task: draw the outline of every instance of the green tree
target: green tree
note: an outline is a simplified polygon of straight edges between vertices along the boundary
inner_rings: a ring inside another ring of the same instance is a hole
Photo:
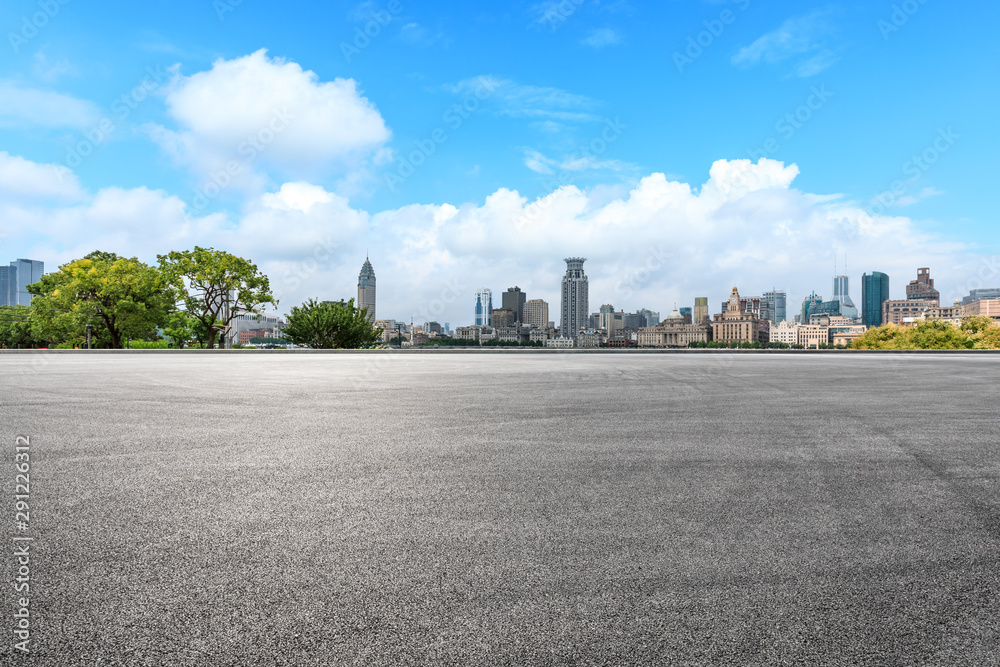
[[[122,258],[110,253],[97,251],[61,266],[57,272],[44,275],[41,281],[27,287],[34,296],[31,307],[32,335],[49,342],[83,344],[87,324],[93,325],[99,345],[121,349],[126,338],[147,339],[156,338],[156,329],[164,323],[176,300],[175,292],[168,278],[155,267],[148,266],[135,258]]]
[[[197,329],[199,328],[200,322],[183,311],[175,311],[169,316],[167,321],[163,328],[163,335],[170,341],[170,345],[178,349],[183,349],[188,342],[198,337]]]
[[[372,344],[381,339],[381,331],[373,326],[367,317],[367,309],[356,309],[353,298],[345,304],[326,301],[320,302],[311,299],[301,306],[293,307],[286,317],[287,321],[283,334],[288,341],[298,345],[307,345],[315,349],[357,349]]]
[[[7,348],[29,348],[36,347],[44,341],[36,340],[32,334],[31,323],[29,318],[31,311],[30,307],[17,305],[18,306],[0,306],[0,346]]]
[[[268,278],[250,261],[225,252],[196,246],[193,250],[157,255],[161,268],[181,290],[181,302],[186,313],[200,324],[205,346],[213,349],[219,334],[227,329],[238,315],[253,314],[264,315],[263,306],[277,303],[271,293]]]

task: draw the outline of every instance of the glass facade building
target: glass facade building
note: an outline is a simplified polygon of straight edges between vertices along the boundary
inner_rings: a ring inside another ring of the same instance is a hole
[[[883,303],[889,299],[889,276],[881,272],[862,275],[862,323],[869,327],[877,327],[883,325]]]
[[[787,296],[785,291],[776,291],[765,292],[763,298],[768,304],[769,319],[776,324],[787,320]]]
[[[44,272],[44,263],[36,260],[18,259],[11,262],[9,266],[0,268],[0,305],[17,305],[30,306],[32,296],[27,290],[27,286],[41,280]]]
[[[475,318],[475,326],[491,326],[491,316],[493,308],[492,301],[492,292],[487,287],[476,291]]]

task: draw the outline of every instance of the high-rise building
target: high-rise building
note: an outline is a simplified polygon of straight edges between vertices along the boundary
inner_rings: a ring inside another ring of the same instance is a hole
[[[708,297],[695,297],[693,317],[695,325],[708,321],[710,322],[710,317],[708,305]]]
[[[845,275],[841,275],[834,278],[834,291],[833,300],[840,301],[840,310],[842,315],[851,319],[856,319],[858,316],[858,311],[849,294],[849,277]]]
[[[495,328],[502,328],[514,326],[516,313],[512,309],[506,308],[497,308],[492,311],[491,318],[491,326]]]
[[[815,294],[815,290],[803,301],[799,323],[808,324],[810,308],[823,302],[823,298]]]
[[[934,280],[930,278],[929,268],[919,268],[917,274],[917,279],[909,282],[906,288],[906,300],[935,301],[940,302],[940,292],[934,288]]]
[[[526,302],[526,295],[518,286],[508,288],[508,290],[502,294],[502,307],[512,310],[515,314],[515,321],[522,324],[524,320],[524,306]]]
[[[475,322],[475,326],[491,326],[491,314],[493,309],[491,289],[483,288],[476,291]]]
[[[981,288],[977,289],[971,289],[969,295],[962,298],[961,303],[964,306],[980,300],[993,299],[1000,299],[1000,288]]]
[[[541,299],[533,299],[525,303],[524,308],[524,323],[534,327],[543,328],[547,327],[549,314],[549,307],[548,303]]]
[[[693,324],[693,312],[692,308],[688,307],[681,307],[678,312],[681,314],[682,319],[685,324]]]
[[[882,304],[889,299],[889,278],[887,274],[880,272],[874,272],[870,274],[862,274],[862,323],[868,327],[877,327],[884,324]]]
[[[565,259],[568,268],[562,280],[561,291],[561,336],[576,340],[579,330],[587,324],[589,305],[589,281],[583,270],[584,258],[575,257]]]
[[[787,320],[787,296],[785,291],[772,290],[764,293],[763,298],[768,304],[769,319],[776,324]]]
[[[370,322],[375,322],[376,302],[376,277],[372,266],[367,256],[359,275],[358,289],[357,308],[367,308],[367,315]]]
[[[0,305],[16,305],[29,306],[33,296],[27,290],[27,286],[41,280],[44,272],[44,263],[41,261],[25,259],[18,259],[11,262],[8,267],[0,267]]]

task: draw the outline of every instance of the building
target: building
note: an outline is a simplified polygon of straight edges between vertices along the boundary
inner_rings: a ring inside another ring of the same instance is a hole
[[[782,291],[772,290],[763,294],[763,298],[767,303],[771,321],[776,324],[787,320],[787,297],[786,292]]]
[[[524,323],[533,327],[544,328],[548,327],[549,307],[548,303],[541,299],[534,299],[524,303]]]
[[[530,334],[530,328],[526,326],[515,323],[505,327],[495,327],[495,338],[501,342],[510,342],[519,343],[528,341]]]
[[[972,316],[984,316],[1000,321],[1000,297],[993,299],[980,299],[962,306],[963,310],[963,316],[967,317]]]
[[[491,326],[491,314],[493,309],[491,289],[483,288],[476,292],[475,318],[474,323],[478,326]]]
[[[589,283],[583,269],[585,258],[574,257],[565,259],[568,268],[562,280],[561,291],[561,320],[560,325],[561,335],[575,340],[581,328],[586,325],[589,308]]]
[[[32,296],[27,290],[27,286],[40,281],[44,272],[44,263],[41,261],[25,259],[18,259],[13,261],[6,267],[0,267],[0,305],[13,306],[17,305],[30,306]]]
[[[707,297],[696,297],[694,302],[693,317],[694,322],[698,324],[710,322],[710,316]]]
[[[693,309],[689,307],[681,307],[678,311],[682,318],[685,324],[693,324]],[[651,324],[646,326],[652,326]]]
[[[426,322],[423,327],[423,332],[427,334],[436,334],[440,335],[443,334],[443,330],[442,326],[439,322],[433,321],[431,322]]]
[[[665,348],[688,347],[691,342],[707,342],[712,340],[712,326],[704,323],[694,324],[685,321],[685,317],[676,309],[664,320],[656,325],[639,329],[637,341],[639,347]]]
[[[929,320],[944,320],[949,321],[954,324],[960,325],[963,317],[964,308],[958,300],[954,305],[949,307],[938,306],[925,309],[918,319]]]
[[[518,286],[509,288],[502,296],[502,307],[513,311],[515,315],[515,322],[520,323],[524,323],[524,308],[526,301],[526,295]]]
[[[970,294],[961,300],[961,304],[965,306],[973,302],[985,299],[1000,299],[1000,288],[982,288],[980,289],[974,289],[970,290]]]
[[[574,347],[574,340],[570,338],[561,337],[550,338],[545,341],[545,348],[558,348],[565,349]]]
[[[811,322],[811,319],[817,316],[836,317],[841,317],[853,321],[854,318],[846,316],[843,311],[843,304],[838,300],[832,300],[830,301],[822,301],[818,303],[812,303],[809,307],[805,318],[802,323],[807,324]],[[857,309],[854,309],[855,314]]]
[[[917,274],[917,279],[909,282],[906,288],[906,299],[913,301],[931,301],[940,302],[940,292],[934,288],[934,280],[930,278],[929,268],[919,268]]]
[[[783,343],[789,345],[797,345],[799,340],[798,331],[801,325],[793,321],[785,320],[775,324],[770,328],[769,337],[769,342],[776,343]]]
[[[713,323],[712,340],[719,342],[748,342],[752,343],[759,341],[758,319],[754,315],[743,310],[741,306],[741,301],[738,289],[734,287],[731,293],[731,297],[727,303],[725,312],[716,315],[715,322]]]
[[[861,316],[862,324],[871,328],[880,326],[884,323],[882,304],[890,298],[889,291],[889,278],[887,274],[875,271],[871,274],[862,274],[862,301]]]
[[[613,305],[605,304],[600,307],[599,316],[598,328],[604,331],[608,339],[614,338],[620,334],[625,328],[625,316],[624,312],[615,312]]]
[[[740,307],[742,311],[752,314],[759,320],[764,319],[770,319],[769,304],[761,297],[753,296],[755,297],[741,297],[740,302]],[[723,301],[721,305],[722,312],[726,311],[728,307],[728,301]]]
[[[586,329],[578,332],[576,343],[576,347],[583,348],[599,348],[603,346],[607,339],[603,331]]]
[[[359,310],[367,308],[367,314],[370,322],[374,322],[376,318],[376,279],[373,268],[367,256],[359,275],[358,288],[358,294],[356,305]]]
[[[497,308],[492,311],[491,318],[491,325],[495,328],[504,328],[513,326],[516,322],[516,313],[512,310],[508,308]]]
[[[821,325],[803,324],[798,326],[798,344],[807,349],[818,349],[819,344],[829,344],[829,327]]]
[[[250,344],[254,339],[273,338],[275,337],[272,331],[267,329],[251,329],[238,331],[237,336],[238,343],[242,345]]]
[[[904,299],[905,300],[887,300],[883,302],[882,320],[883,324],[900,324],[906,319],[913,319],[920,318],[925,310],[929,308],[936,308],[939,304],[937,300],[928,301]]]
[[[853,320],[858,318],[858,311],[849,294],[849,277],[845,275],[834,276],[833,290],[834,288],[833,300],[840,302],[840,314]]]
[[[864,335],[868,327],[862,324],[860,325],[829,326],[829,343],[835,345],[850,346],[852,341]]]
[[[808,323],[809,309],[815,304],[823,303],[823,298],[815,294],[814,290],[802,303],[801,313],[798,318],[799,323]]]

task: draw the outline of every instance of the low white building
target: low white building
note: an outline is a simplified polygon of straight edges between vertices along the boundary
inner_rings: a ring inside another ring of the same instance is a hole
[[[548,348],[574,348],[574,339],[559,336],[561,337],[549,338],[545,340],[545,346]]]

